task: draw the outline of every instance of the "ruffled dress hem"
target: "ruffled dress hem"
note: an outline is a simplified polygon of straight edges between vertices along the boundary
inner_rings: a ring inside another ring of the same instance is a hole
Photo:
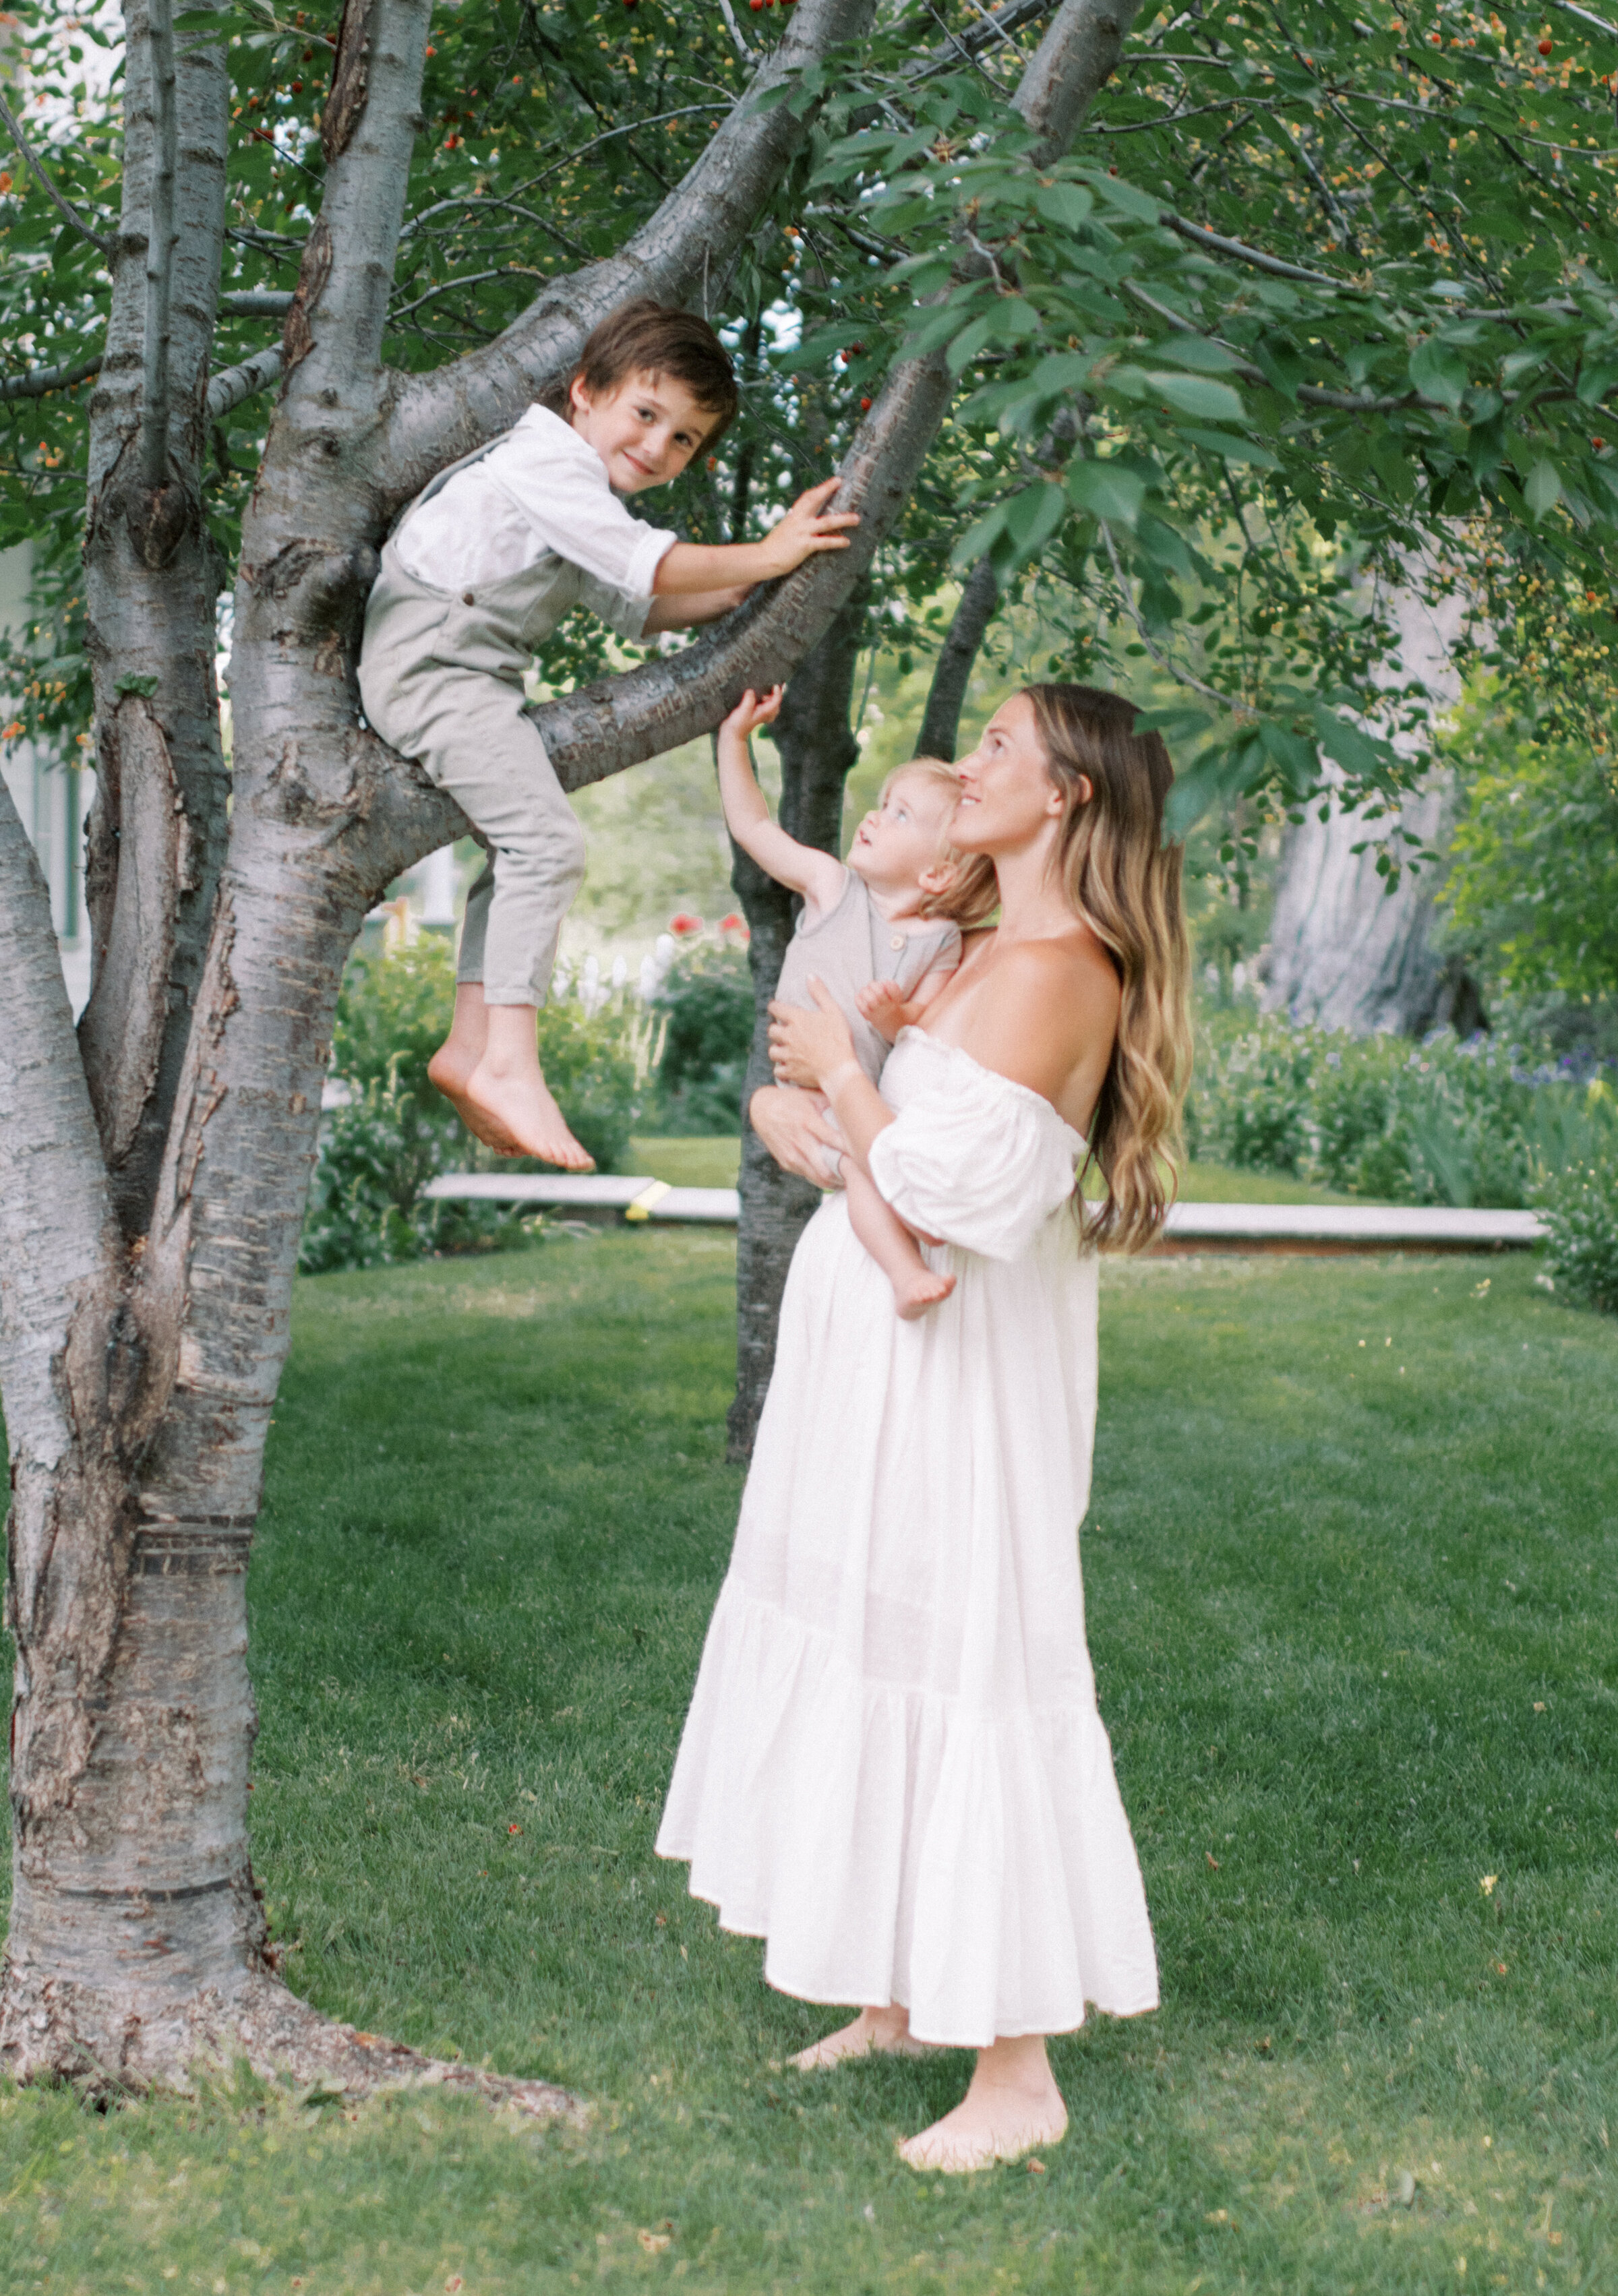
[[[1113,1776],[1109,1739],[1093,1703],[989,1712],[938,1691],[856,1676],[839,1657],[832,1637],[755,1595],[731,1577],[714,1614],[656,1846],[660,1857],[690,1861],[690,1893],[715,1906],[723,1930],[767,1940],[766,1981],[788,1996],[827,2005],[905,2005],[916,2038],[940,2046],[985,2046],[998,2037],[1072,2031],[1084,2023],[1087,2004],[1116,2017],[1145,2013],[1158,2006],[1155,1956],[1134,1848]]]

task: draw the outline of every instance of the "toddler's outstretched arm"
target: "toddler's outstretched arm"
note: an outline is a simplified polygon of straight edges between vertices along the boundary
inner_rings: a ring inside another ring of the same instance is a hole
[[[798,841],[770,819],[767,802],[758,784],[749,750],[749,735],[757,726],[772,722],[779,710],[784,690],[778,685],[760,697],[750,688],[721,726],[718,738],[718,769],[720,794],[727,827],[735,842],[772,878],[823,909],[835,905],[844,881],[843,865],[830,855]]]

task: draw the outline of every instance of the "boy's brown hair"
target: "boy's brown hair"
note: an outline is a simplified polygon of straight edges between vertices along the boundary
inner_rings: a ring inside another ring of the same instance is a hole
[[[706,320],[681,308],[660,305],[650,298],[639,298],[620,305],[594,328],[583,345],[569,382],[543,402],[566,420],[572,381],[582,381],[592,397],[609,393],[628,378],[642,373],[670,378],[687,386],[702,409],[714,417],[703,443],[711,447],[734,419],[740,405],[732,362],[722,343]]]

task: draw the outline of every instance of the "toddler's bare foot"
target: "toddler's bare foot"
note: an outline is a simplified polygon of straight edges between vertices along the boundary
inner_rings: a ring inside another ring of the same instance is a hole
[[[594,1160],[569,1130],[556,1102],[537,1070],[515,1073],[500,1071],[485,1057],[472,1071],[465,1086],[465,1101],[477,1118],[503,1130],[509,1144],[502,1145],[501,1152],[529,1155],[566,1169],[581,1172],[594,1169]]]
[[[517,1144],[507,1128],[475,1107],[467,1096],[467,1085],[478,1063],[478,1055],[464,1054],[451,1042],[439,1048],[430,1062],[427,1071],[430,1081],[451,1103],[463,1123],[474,1136],[498,1152],[508,1154],[520,1152]]]
[[[1042,2066],[1043,2079],[1036,2083],[1023,2068],[1023,2078],[1010,2079],[986,2079],[980,2066],[962,2103],[937,2122],[898,2147],[899,2157],[914,2169],[948,2174],[967,2173],[1060,2142],[1067,2128],[1066,2109],[1047,2066]]]
[[[846,2060],[880,2053],[917,2057],[930,2053],[930,2046],[916,2040],[909,2033],[908,2011],[899,2006],[862,2010],[851,2022],[789,2059],[791,2066],[803,2071],[828,2069]]]
[[[955,1275],[936,1273],[924,1264],[912,1275],[893,1281],[897,1312],[901,1320],[915,1320],[950,1294],[956,1287],[957,1280]]]

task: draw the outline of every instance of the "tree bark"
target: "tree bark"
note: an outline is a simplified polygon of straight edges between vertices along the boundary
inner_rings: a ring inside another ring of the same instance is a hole
[[[916,744],[916,755],[954,760],[960,715],[978,652],[998,602],[998,581],[989,558],[980,560],[968,577],[937,661]]]
[[[1464,969],[1449,963],[1436,943],[1438,875],[1430,864],[1415,872],[1405,866],[1392,890],[1376,867],[1376,848],[1392,830],[1412,832],[1423,846],[1441,853],[1450,840],[1454,797],[1448,777],[1435,770],[1401,808],[1395,821],[1374,820],[1330,802],[1325,822],[1318,803],[1285,833],[1265,972],[1264,1006],[1300,1021],[1363,1035],[1384,1032],[1417,1037],[1445,1024],[1465,1035],[1487,1023],[1479,991]],[[1435,611],[1413,586],[1399,591],[1392,603],[1400,638],[1388,681],[1419,680],[1435,714],[1453,706],[1460,693],[1450,654],[1460,602],[1448,600]],[[1399,858],[1410,849],[1400,837],[1392,849]]]
[[[749,958],[755,999],[755,1026],[743,1087],[737,1266],[737,1384],[727,1418],[727,1458],[749,1459],[773,1367],[780,1302],[791,1259],[803,1228],[820,1201],[820,1191],[779,1167],[753,1131],[747,1112],[752,1093],[773,1079],[768,1048],[768,1010],[795,923],[794,904],[786,890],[734,845],[732,881],[750,927]],[[860,752],[849,724],[852,693],[866,621],[868,590],[862,586],[837,614],[787,685],[775,734],[782,768],[781,824],[792,836],[831,853],[840,853],[843,785]]]

